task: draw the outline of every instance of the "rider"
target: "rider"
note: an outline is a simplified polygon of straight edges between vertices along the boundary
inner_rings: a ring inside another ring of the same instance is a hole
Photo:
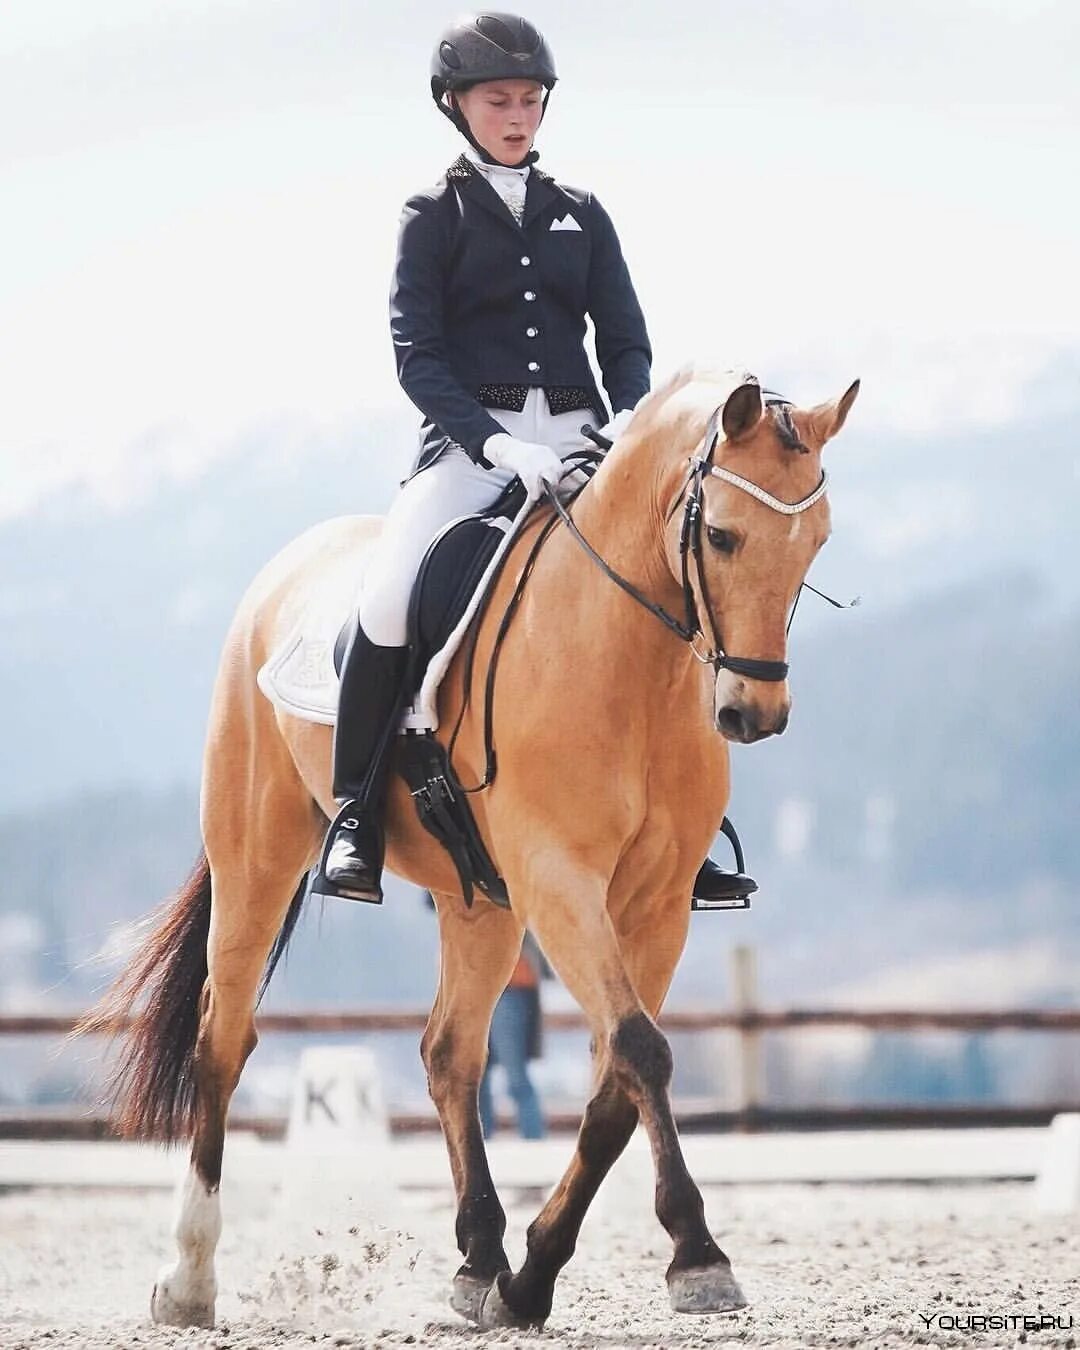
[[[448,521],[487,508],[516,475],[534,498],[560,477],[563,456],[581,448],[583,415],[605,422],[607,415],[583,346],[587,313],[594,323],[596,353],[614,415],[602,430],[614,441],[650,384],[651,350],[641,310],[610,218],[591,193],[562,185],[536,167],[533,141],[557,77],[550,47],[531,22],[507,13],[487,13],[460,19],[444,31],[432,57],[430,86],[436,105],[465,137],[467,148],[434,187],[409,199],[403,211],[389,303],[399,382],[424,416],[419,456],[367,561],[356,630],[343,664],[333,766],[333,795],[346,803],[327,851],[324,878],[336,892],[357,899],[380,900],[383,856],[382,809],[405,662],[407,608],[415,575],[433,535]],[[707,859],[694,886],[697,897],[721,899],[756,889],[749,878],[722,871]]]

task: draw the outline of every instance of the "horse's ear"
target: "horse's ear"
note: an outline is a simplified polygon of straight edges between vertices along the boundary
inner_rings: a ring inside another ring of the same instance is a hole
[[[817,439],[823,444],[837,434],[843,426],[849,411],[859,392],[861,382],[857,378],[840,398],[817,406],[810,413],[810,423]]]
[[[734,441],[750,432],[757,424],[762,415],[763,409],[761,390],[757,382],[742,384],[729,395],[722,408],[721,421],[724,434],[727,440]]]

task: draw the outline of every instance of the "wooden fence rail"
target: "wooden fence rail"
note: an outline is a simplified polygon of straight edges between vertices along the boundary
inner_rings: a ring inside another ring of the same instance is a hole
[[[681,1126],[690,1129],[838,1128],[927,1125],[993,1125],[1046,1123],[1056,1111],[1080,1109],[1077,1103],[1010,1105],[1000,1104],[926,1103],[781,1108],[765,1104],[762,1034],[811,1030],[852,1030],[907,1033],[1080,1032],[1080,1008],[1038,1009],[956,1009],[762,1008],[758,1002],[755,953],[748,947],[732,950],[730,978],[734,1006],[724,1009],[666,1011],[659,1023],[669,1033],[734,1032],[737,1058],[732,1079],[734,1100],[723,1105],[675,1103]],[[370,1009],[364,1010],[265,1012],[255,1020],[260,1033],[315,1034],[422,1033],[428,1018],[427,1009]],[[31,1108],[0,1113],[0,1137],[104,1137],[111,1131],[107,1120],[62,1112],[59,1116]],[[69,1035],[77,1024],[79,1015],[0,1015],[0,1035]],[[544,1014],[545,1032],[581,1032],[589,1029],[584,1016],[578,1011],[549,1011]],[[436,1127],[434,1114],[394,1117],[394,1129],[404,1131]],[[284,1121],[255,1118],[247,1125],[264,1133],[280,1134]],[[557,1128],[577,1125],[576,1112],[565,1116],[552,1115],[549,1123]],[[129,1022],[119,1022],[109,1030],[122,1031]]]
[[[858,1028],[882,1032],[946,1031],[971,1033],[1006,1031],[1080,1032],[1080,1009],[1007,1010],[815,1009],[774,1009],[672,1011],[661,1015],[660,1024],[667,1032],[731,1031],[736,1032],[773,1032],[814,1028]],[[429,1016],[426,1010],[373,1009],[342,1011],[304,1011],[260,1014],[255,1025],[261,1033],[319,1033],[422,1032]],[[33,1015],[0,1015],[0,1035],[66,1035],[74,1029],[79,1015]],[[583,1015],[572,1011],[549,1011],[544,1014],[545,1031],[583,1031],[589,1028]],[[127,1022],[119,1022],[114,1029],[123,1030]]]

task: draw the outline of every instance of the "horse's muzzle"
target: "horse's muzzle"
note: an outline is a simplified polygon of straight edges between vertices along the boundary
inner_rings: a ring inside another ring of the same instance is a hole
[[[717,729],[727,740],[742,744],[751,744],[772,735],[781,735],[788,724],[789,706],[783,704],[773,713],[748,703],[728,703],[716,709],[715,722]]]

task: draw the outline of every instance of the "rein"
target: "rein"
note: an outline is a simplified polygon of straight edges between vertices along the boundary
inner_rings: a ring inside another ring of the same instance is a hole
[[[493,729],[493,715],[496,672],[503,644],[541,550],[559,522],[561,516],[554,514],[544,523],[530,549],[514,590],[504,612],[495,637],[485,684],[484,733],[485,769],[483,778],[470,788],[458,783],[464,793],[469,794],[480,792],[491,786],[495,779],[497,768]],[[447,748],[447,756],[450,763],[470,702],[475,656],[482,624],[478,615],[471,628],[463,672],[464,697]],[[583,448],[566,457],[566,461],[577,461],[575,467],[588,475],[574,494],[574,499],[587,484],[604,456],[600,453]]]
[[[692,642],[698,631],[694,626],[682,623],[660,605],[652,601],[630,582],[614,570],[591,545],[581,532],[570,513],[558,498],[556,490],[549,485],[545,485],[549,503],[553,506],[556,516],[567,528],[574,539],[605,574],[611,580],[656,617],[683,641]]]

